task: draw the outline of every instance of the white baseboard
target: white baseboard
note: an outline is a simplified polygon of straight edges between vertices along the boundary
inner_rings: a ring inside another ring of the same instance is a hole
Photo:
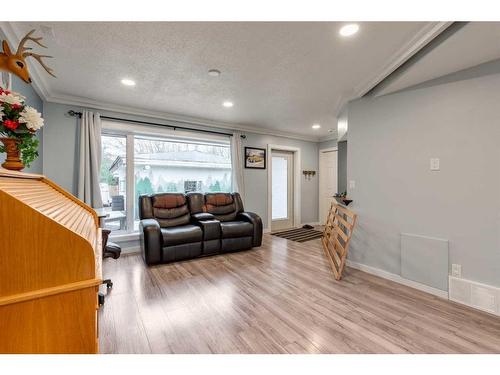
[[[404,278],[399,275],[395,274],[370,266],[347,260],[348,266],[386,279],[423,291],[442,298],[446,299],[483,311],[500,316],[500,287],[493,286],[465,279],[449,276],[449,292],[435,288],[410,280]]]
[[[136,254],[141,252],[140,246],[130,246],[132,247],[128,247],[122,248],[122,250],[121,254]]]
[[[465,279],[449,276],[449,299],[455,302],[459,303],[493,314],[500,316],[500,288]]]
[[[435,288],[426,285],[410,280],[404,278],[399,275],[395,274],[370,266],[348,260],[346,264],[350,267],[390,280],[398,283],[404,285],[423,291],[441,298],[448,299],[448,292]]]
[[[133,232],[135,233],[120,234],[116,235],[117,234],[111,234],[109,238],[109,240],[114,242],[116,243],[132,241],[139,241],[141,235],[137,232]]]

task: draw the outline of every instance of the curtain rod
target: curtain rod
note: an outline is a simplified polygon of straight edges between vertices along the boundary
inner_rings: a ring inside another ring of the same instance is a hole
[[[233,136],[233,134],[202,129],[191,128],[187,127],[177,126],[157,123],[145,121],[133,120],[121,118],[106,116],[101,115],[100,117],[104,119],[119,121],[135,123],[149,125],[167,127],[176,130],[178,129],[183,130],[199,132],[221,135],[229,136]],[[66,113],[70,116],[81,118],[83,112],[79,112],[71,110]],[[246,139],[246,135],[241,135],[241,138]]]

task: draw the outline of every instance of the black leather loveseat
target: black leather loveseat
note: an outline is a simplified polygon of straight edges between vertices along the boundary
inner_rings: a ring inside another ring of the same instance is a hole
[[[244,212],[240,195],[236,193],[210,193],[206,194],[196,193],[181,194],[177,193],[163,193],[152,195],[142,195],[139,199],[139,205],[141,249],[144,260],[149,265],[169,262],[233,251],[244,250],[260,246],[262,241],[262,221],[258,215],[248,212]]]

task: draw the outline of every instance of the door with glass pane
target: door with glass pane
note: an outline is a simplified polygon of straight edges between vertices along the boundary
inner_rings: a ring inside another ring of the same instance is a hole
[[[293,152],[277,151],[272,151],[271,159],[272,167],[271,179],[272,199],[272,212],[271,231],[277,231],[290,228],[294,226],[293,219],[294,215],[293,210],[293,169]]]

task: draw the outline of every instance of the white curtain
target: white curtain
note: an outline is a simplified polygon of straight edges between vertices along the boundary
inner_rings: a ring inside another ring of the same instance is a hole
[[[231,149],[232,171],[232,188],[234,192],[239,192],[244,203],[245,195],[244,189],[243,168],[243,149],[241,139],[241,133],[235,132],[231,138]]]
[[[78,198],[94,208],[101,208],[103,207],[99,184],[101,163],[101,123],[100,114],[87,111],[83,111],[80,123],[79,167],[78,184]]]

